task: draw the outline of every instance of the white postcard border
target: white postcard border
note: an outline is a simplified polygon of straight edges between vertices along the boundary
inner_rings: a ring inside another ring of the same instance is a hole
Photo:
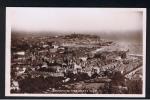
[[[27,97],[145,97],[146,89],[146,8],[102,8],[100,9],[104,9],[108,10],[106,9],[112,10],[116,9],[122,11],[142,11],[143,13],[143,93],[141,94],[11,94],[10,91],[10,72],[11,58],[11,54],[10,50],[11,44],[11,22],[10,17],[11,17],[10,13],[12,8],[16,8],[14,7],[6,7],[6,39],[5,44],[6,42],[5,49],[6,49],[5,56],[5,96],[13,96],[24,97],[22,96]],[[56,7],[49,7],[52,8],[58,8]],[[18,9],[21,7],[17,7]],[[84,8],[79,8],[82,9]],[[90,8],[93,9],[95,8]],[[28,8],[30,8],[29,6]],[[36,8],[35,6],[34,8]],[[47,9],[46,7],[45,9]]]

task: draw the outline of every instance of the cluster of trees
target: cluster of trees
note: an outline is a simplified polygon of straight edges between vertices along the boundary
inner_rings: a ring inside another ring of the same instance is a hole
[[[24,79],[19,81],[19,86],[21,94],[22,93],[43,93],[41,92],[49,88],[59,88],[57,87],[61,86],[60,80],[62,80],[62,78],[60,77],[48,77],[44,78],[43,76],[34,78],[28,77]]]
[[[104,87],[101,87],[97,89],[99,94],[141,94],[142,92],[142,80],[128,80],[119,72],[113,72],[109,77],[111,80],[111,82],[105,82],[105,83]],[[24,79],[22,79],[18,81],[19,83],[20,92],[23,93],[42,93],[42,91],[44,91],[50,88],[54,88],[56,89],[60,88],[63,89],[62,84],[63,86],[64,83],[63,82],[62,80],[66,79],[63,77],[48,77],[44,78],[44,76],[37,77],[33,78],[29,75]],[[68,78],[70,78],[70,82],[69,80],[66,84],[72,83],[76,82],[81,81],[92,79],[97,77],[99,75],[94,74],[92,75],[94,76],[90,77],[85,73],[83,73],[79,72],[78,74],[68,73],[64,75]],[[16,92],[11,91],[14,93]]]
[[[104,88],[101,89],[103,94],[142,94],[142,84],[143,84],[141,79],[137,80],[131,80],[127,79],[119,72],[115,72],[115,73],[110,76],[110,77],[112,80],[109,84],[105,84]],[[126,88],[119,88],[119,86],[124,87]]]

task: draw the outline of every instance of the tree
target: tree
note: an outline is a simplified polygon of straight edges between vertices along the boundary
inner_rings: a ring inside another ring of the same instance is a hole
[[[128,93],[131,94],[141,94],[142,92],[142,80],[129,80],[127,81]]]
[[[124,86],[125,84],[125,77],[120,73],[122,72],[117,71],[119,72],[114,72],[116,73],[112,74],[111,78],[112,80],[111,84],[115,86]]]

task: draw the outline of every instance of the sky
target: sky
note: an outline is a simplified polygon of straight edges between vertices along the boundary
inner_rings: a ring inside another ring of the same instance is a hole
[[[9,14],[11,22],[11,26],[12,30],[25,31],[36,32],[41,31],[45,31],[50,32],[48,31],[67,32],[111,32],[134,31],[141,31],[143,26],[142,16],[143,16],[142,12],[140,11],[135,11],[135,9],[130,9],[114,8],[108,9],[110,8],[31,8],[15,7],[11,7],[6,10],[10,13]]]

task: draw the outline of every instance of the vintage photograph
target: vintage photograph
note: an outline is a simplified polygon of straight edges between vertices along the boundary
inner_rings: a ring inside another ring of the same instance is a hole
[[[67,97],[138,97],[145,97],[146,56],[146,9],[142,8],[71,8],[49,7],[45,8],[35,7],[6,7],[6,50],[5,91],[5,96],[26,96]]]

